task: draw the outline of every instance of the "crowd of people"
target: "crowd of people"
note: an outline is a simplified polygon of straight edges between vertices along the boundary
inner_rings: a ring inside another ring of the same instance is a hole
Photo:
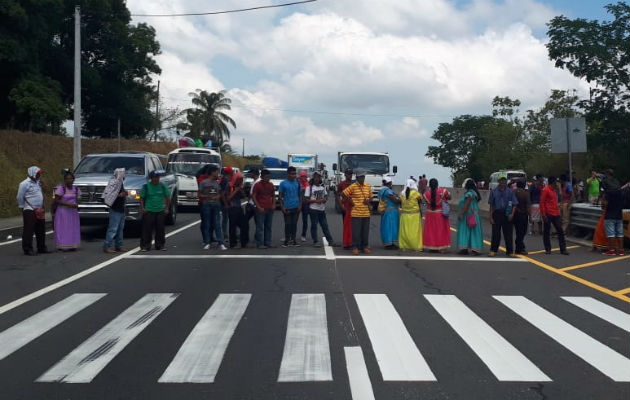
[[[201,238],[203,250],[248,247],[250,240],[249,226],[253,217],[255,226],[254,243],[259,250],[274,247],[272,240],[273,215],[278,207],[284,218],[284,235],[280,245],[284,247],[300,246],[305,242],[310,221],[310,236],[314,246],[321,246],[319,230],[330,246],[341,246],[355,254],[372,252],[369,241],[373,191],[365,179],[366,172],[360,169],[344,171],[345,180],[338,184],[334,198],[341,212],[343,229],[341,244],[336,243],[329,228],[326,212],[329,193],[318,170],[309,178],[305,172],[289,166],[286,179],[276,189],[270,181],[270,171],[253,169],[247,172],[252,182],[247,186],[242,173],[208,164],[197,173]],[[477,183],[469,178],[464,181],[462,197],[458,200],[456,229],[451,228],[450,219],[452,194],[434,178],[429,180],[423,175],[417,179],[409,178],[400,194],[394,192],[392,178],[384,177],[382,189],[377,193],[381,241],[385,249],[445,252],[451,248],[451,230],[456,231],[456,248],[460,254],[481,255],[483,250],[483,232],[479,205],[482,200]],[[488,202],[491,231],[490,257],[496,256],[503,235],[506,255],[527,254],[524,237],[528,234],[542,233],[545,252],[551,254],[551,225],[555,228],[561,254],[568,255],[565,237],[569,222],[570,204],[575,198],[572,184],[562,175],[559,180],[552,176],[545,178],[540,173],[530,184],[521,179],[509,183],[506,174],[501,174],[498,186],[490,191]],[[595,233],[594,249],[604,248],[606,255],[623,255],[622,208],[622,188],[610,169],[603,176],[594,172],[587,182],[588,202],[602,204],[604,211]],[[24,255],[46,254],[44,198],[41,181],[42,170],[35,166],[28,169],[28,177],[20,184],[17,201],[22,211],[24,225],[22,243]],[[141,251],[165,250],[165,219],[169,212],[171,195],[167,186],[160,182],[160,171],[153,171],[139,193],[142,218]],[[75,186],[73,171],[63,170],[63,183],[55,187],[53,206],[55,243],[57,251],[76,251],[81,241],[78,207],[81,190]],[[127,192],[124,187],[125,169],[116,169],[103,193],[103,202],[109,207],[109,222],[102,250],[107,253],[125,252],[123,237]],[[33,249],[33,233],[36,237],[37,253]],[[297,236],[300,217],[302,221],[301,235]]]

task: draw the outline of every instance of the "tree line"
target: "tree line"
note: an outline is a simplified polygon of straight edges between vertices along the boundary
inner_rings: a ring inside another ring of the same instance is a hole
[[[630,153],[630,5],[620,2],[605,7],[612,17],[611,21],[572,19],[562,16],[555,17],[548,24],[548,55],[558,68],[565,69],[577,77],[585,79],[592,86],[588,98],[580,98],[575,90],[554,89],[542,107],[526,111],[524,116],[519,116],[520,100],[497,96],[491,102],[491,113],[484,115],[460,115],[450,122],[440,124],[431,137],[440,142],[440,146],[429,146],[427,153],[435,162],[452,170],[454,184],[460,184],[467,176],[477,180],[488,180],[491,173],[501,169],[523,169],[530,175],[541,173],[561,174],[567,171],[567,155],[551,155],[550,122],[551,118],[584,117],[587,123],[587,153],[574,155],[574,168],[582,175],[593,169],[612,168],[621,180],[630,180],[629,163]]]

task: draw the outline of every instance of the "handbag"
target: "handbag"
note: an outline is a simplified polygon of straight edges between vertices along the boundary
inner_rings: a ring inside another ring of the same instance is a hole
[[[42,206],[41,208],[36,208],[32,206],[29,201],[25,199],[25,202],[33,209],[36,219],[41,220],[45,220],[45,210]]]
[[[477,226],[477,220],[475,212],[473,211],[471,214],[467,215],[466,220],[467,225],[469,228],[473,228]]]

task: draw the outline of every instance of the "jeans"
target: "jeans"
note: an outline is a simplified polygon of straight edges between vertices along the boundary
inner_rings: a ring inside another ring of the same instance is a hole
[[[518,212],[515,212],[513,222],[516,234],[515,243],[515,249],[517,253],[526,251],[524,242],[524,238],[527,233],[528,227],[529,226],[528,215],[527,213],[522,213]]]
[[[320,226],[321,224],[323,234],[326,238],[330,245],[333,243],[333,239],[330,233],[328,225],[325,211],[316,210],[310,209],[311,227],[311,236],[314,243],[318,242],[317,232],[318,222]]]
[[[121,249],[123,245],[123,232],[125,224],[125,213],[109,209],[109,222],[104,243],[103,248],[105,251],[111,248],[112,244],[114,244],[115,249]]]
[[[284,214],[285,230],[285,243],[295,243],[296,241],[297,230],[297,226],[299,214],[299,209],[295,208],[293,209],[286,209],[287,213]]]
[[[246,216],[241,207],[231,207],[228,209],[229,217],[229,244],[231,248],[235,247],[237,242],[237,237],[236,232],[238,227],[240,233],[240,241],[241,247],[247,247],[249,239],[249,221]]]
[[[369,237],[370,221],[370,217],[352,217],[352,226],[353,248],[362,251],[369,246]]]
[[[221,211],[221,226],[223,235],[227,235],[228,231],[229,221],[229,214],[228,209],[222,208]],[[217,238],[218,241],[222,241],[227,237],[223,236]]]
[[[546,220],[543,224],[543,241],[546,252],[551,250],[550,231],[551,224],[553,224],[558,234],[559,245],[561,252],[566,251],[566,244],[564,232],[562,228],[561,217],[559,216],[555,216],[547,215]]]
[[[165,216],[164,212],[148,212],[142,216],[142,231],[140,247],[143,249],[150,250],[153,234],[155,230],[155,250],[161,250],[165,246]]]
[[[219,204],[204,203],[200,205],[201,224],[200,227],[203,243],[207,245],[212,243],[212,234],[214,231],[214,239],[219,243],[223,243],[223,238],[221,222],[221,205]]]
[[[28,253],[33,251],[33,235],[35,233],[38,252],[46,252],[47,250],[45,239],[45,221],[37,219],[33,210],[23,210],[23,222],[22,245],[24,253]]]
[[[508,216],[505,215],[505,210],[495,210],[492,215],[493,216],[494,224],[492,224],[492,238],[490,251],[497,253],[501,240],[501,232],[502,230],[505,243],[506,253],[508,255],[513,253],[513,225]]]
[[[308,228],[308,221],[310,208],[308,203],[303,203],[302,208],[302,232],[301,236],[305,238]]]
[[[271,246],[272,234],[272,228],[273,214],[274,210],[265,210],[262,213],[256,212],[255,218],[256,228],[255,239],[258,246]],[[264,232],[264,238],[263,235],[263,230]]]

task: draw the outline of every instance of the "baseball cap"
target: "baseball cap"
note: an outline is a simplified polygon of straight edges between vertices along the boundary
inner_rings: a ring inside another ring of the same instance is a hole
[[[387,184],[392,183],[392,178],[390,177],[385,177],[383,180],[383,182]]]
[[[156,176],[161,176],[165,174],[165,171],[163,170],[154,170],[149,173],[149,178],[152,178]]]
[[[507,179],[507,174],[503,173],[500,173],[498,176],[499,181],[501,179]]]
[[[228,166],[227,166],[223,168],[223,173],[226,174],[233,174],[233,172],[234,172],[232,167]]]

